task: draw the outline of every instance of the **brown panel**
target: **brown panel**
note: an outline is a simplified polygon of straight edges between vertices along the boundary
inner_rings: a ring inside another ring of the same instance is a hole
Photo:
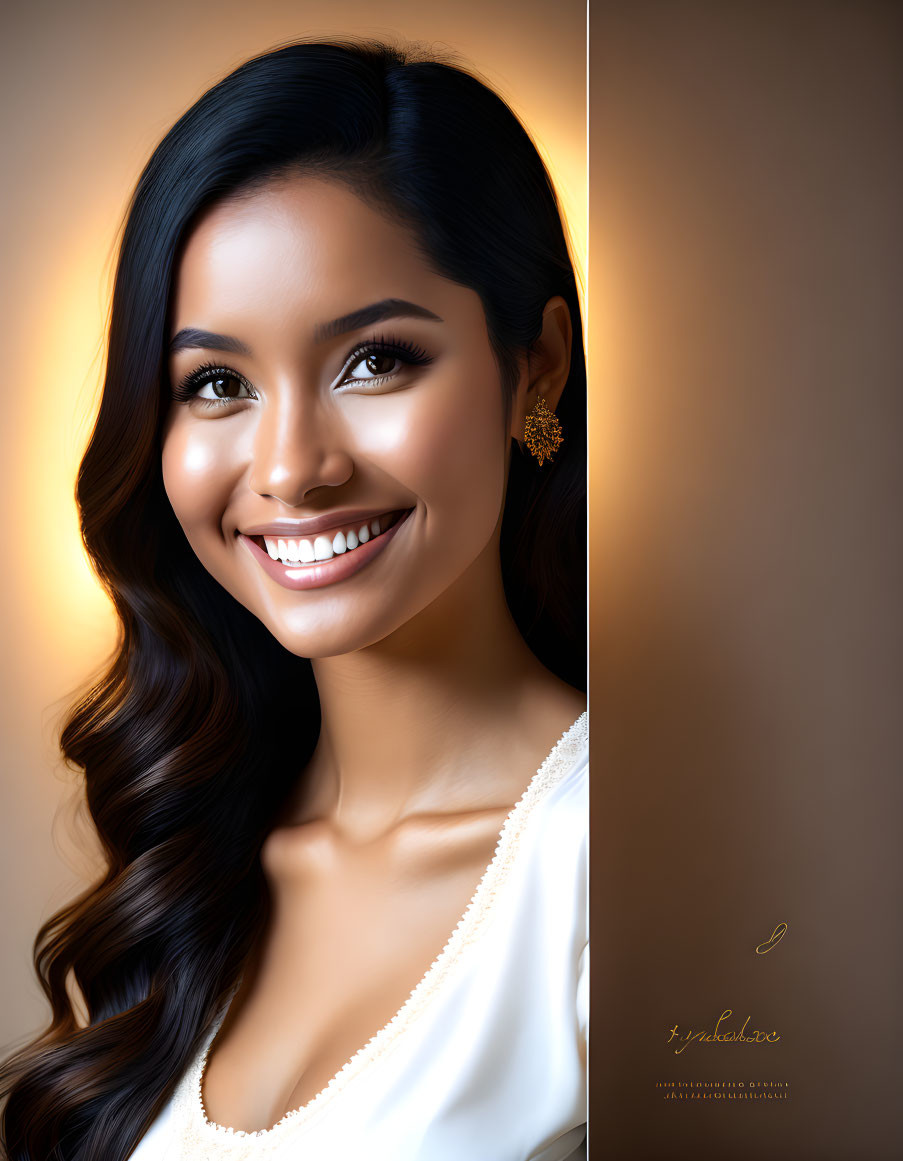
[[[592,1005],[590,1156],[621,1161],[745,1161],[889,1161],[903,1155],[899,1113],[901,1037],[901,769],[903,765],[903,520],[903,357],[899,340],[903,258],[903,38],[900,5],[877,3],[604,3],[593,0],[590,24],[591,647],[593,996]],[[720,1031],[776,1032],[774,1043],[691,1042],[677,1055],[668,1030],[711,1032],[726,1009]],[[736,1089],[656,1088],[656,1084],[690,1082],[734,1082]],[[755,952],[782,922],[787,932],[769,952]]]

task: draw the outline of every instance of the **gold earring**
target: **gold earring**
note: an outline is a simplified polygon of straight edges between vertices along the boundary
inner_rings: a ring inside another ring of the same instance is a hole
[[[527,416],[525,428],[525,441],[529,449],[541,466],[546,459],[551,461],[554,453],[562,442],[561,424],[554,412],[549,410],[541,396],[540,396],[532,412]]]

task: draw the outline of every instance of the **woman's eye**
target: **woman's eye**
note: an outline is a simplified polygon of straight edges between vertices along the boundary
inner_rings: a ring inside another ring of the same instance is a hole
[[[223,372],[211,375],[197,382],[199,388],[195,394],[197,398],[219,401],[224,401],[249,397],[244,382],[232,373]]]
[[[396,336],[385,335],[369,339],[351,352],[341,383],[381,383],[402,373],[402,381],[406,381],[408,377],[404,372],[415,367],[425,367],[434,362],[434,357],[418,345]]]
[[[220,408],[228,410],[233,402],[256,398],[253,388],[243,376],[224,367],[210,365],[199,367],[185,378],[171,387],[173,402],[197,405],[203,411]]]
[[[396,355],[378,352],[374,352],[359,358],[352,364],[346,377],[346,381],[366,381],[391,374],[402,362]]]

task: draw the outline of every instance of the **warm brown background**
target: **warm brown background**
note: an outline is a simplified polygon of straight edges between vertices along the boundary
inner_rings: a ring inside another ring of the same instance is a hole
[[[123,211],[143,164],[166,130],[205,89],[249,56],[302,36],[348,34],[418,41],[454,51],[501,93],[525,122],[549,165],[570,222],[576,261],[585,268],[586,204],[586,13],[583,0],[562,0],[551,13],[540,0],[518,0],[516,20],[504,0],[442,0],[429,6],[416,0],[217,0],[156,0],[149,4],[96,0],[21,0],[0,5],[0,254],[0,310],[5,358],[0,427],[0,492],[5,548],[0,665],[0,873],[5,889],[0,986],[0,1053],[43,1027],[49,1014],[31,967],[31,945],[38,928],[92,872],[93,845],[70,805],[76,780],[59,762],[57,735],[60,718],[73,691],[114,644],[114,621],[81,553],[73,495],[78,461],[92,422],[102,363],[101,341],[109,296],[110,257]]]
[[[887,2],[631,2],[594,3],[591,24],[590,306],[593,374],[591,540],[594,996],[592,1012],[590,1156],[618,1161],[893,1161],[903,1156],[901,1101],[903,946],[901,788],[903,769],[903,352],[900,340],[903,297],[903,6]],[[787,1102],[663,1102],[653,1084],[675,1080],[791,1081]],[[711,1029],[725,1007],[734,1011],[729,1027],[778,1031],[776,1045],[692,1044],[678,1057],[666,1045],[669,1028]],[[764,957],[754,952],[781,921],[789,925],[783,941]]]

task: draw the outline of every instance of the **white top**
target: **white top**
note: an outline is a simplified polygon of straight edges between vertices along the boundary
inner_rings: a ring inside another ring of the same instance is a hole
[[[418,1161],[576,1161],[586,1157],[586,1049],[588,1025],[588,720],[586,711],[559,738],[503,824],[494,854],[467,908],[444,947],[396,1015],[351,1058],[320,1093],[267,1130],[249,1133],[208,1122],[200,1097],[203,1065],[232,997],[226,1001],[170,1099],[132,1154],[131,1161]]]

